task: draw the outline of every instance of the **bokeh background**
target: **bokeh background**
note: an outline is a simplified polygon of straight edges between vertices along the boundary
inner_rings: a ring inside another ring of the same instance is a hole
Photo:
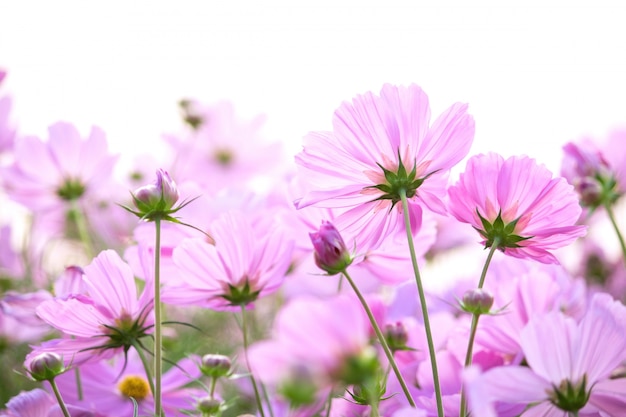
[[[224,99],[231,100],[244,120],[263,112],[267,117],[264,134],[270,139],[285,141],[290,156],[300,149],[300,138],[310,130],[330,129],[332,113],[342,101],[369,90],[378,91],[383,83],[419,83],[430,96],[434,115],[455,101],[468,102],[478,124],[473,153],[494,149],[506,155],[528,153],[557,170],[562,143],[587,135],[603,137],[611,128],[626,125],[626,5],[620,1],[402,1],[282,0],[176,1],[168,0],[134,1],[0,1],[0,66],[9,72],[1,92],[14,97],[13,117],[21,133],[44,134],[48,125],[58,120],[72,121],[85,131],[94,123],[106,130],[115,151],[127,151],[140,147],[156,147],[162,133],[181,127],[176,102],[186,96],[209,103]]]

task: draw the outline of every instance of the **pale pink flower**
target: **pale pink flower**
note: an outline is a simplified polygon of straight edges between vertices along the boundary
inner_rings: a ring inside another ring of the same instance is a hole
[[[296,156],[303,182],[308,185],[302,198],[296,201],[297,208],[312,205],[347,209],[341,216],[358,219],[373,247],[379,244],[391,233],[403,229],[404,224],[400,201],[400,189],[405,189],[408,198],[411,222],[415,232],[419,227],[423,205],[436,212],[445,213],[443,201],[449,169],[466,156],[472,143],[474,132],[474,119],[466,113],[467,105],[456,103],[446,110],[430,125],[429,99],[419,86],[399,87],[387,84],[383,86],[379,97],[371,93],[355,97],[351,103],[343,103],[333,116],[334,132],[312,132],[304,138],[304,151]]]
[[[293,242],[285,238],[283,232],[278,229],[271,231],[254,229],[248,218],[237,212],[227,212],[212,224],[210,230],[216,244],[211,244],[203,239],[187,239],[174,249],[173,260],[179,270],[179,278],[176,282],[168,281],[164,286],[162,300],[173,304],[196,305],[220,310],[237,308],[248,305],[258,298],[275,292],[281,285],[291,262]]]
[[[466,169],[456,184],[449,189],[449,211],[460,221],[472,225],[480,234],[486,247],[490,247],[496,242],[497,248],[509,256],[534,259],[544,263],[559,263],[550,251],[567,245],[586,233],[586,227],[575,225],[582,212],[577,197],[572,187],[562,178],[553,178],[551,172],[534,160],[525,156],[512,157],[505,160],[502,156],[492,153],[473,156],[468,160]]]
[[[12,165],[1,170],[3,183],[9,197],[33,210],[49,210],[67,207],[70,201],[82,201],[91,195],[97,195],[100,188],[110,179],[117,157],[108,154],[105,134],[100,128],[93,127],[88,137],[83,139],[73,125],[63,122],[59,122],[49,127],[49,140],[44,142],[38,138],[29,136],[21,138],[15,145],[14,160]]]
[[[490,405],[496,401],[529,405],[523,416],[562,417],[574,412],[581,416],[596,416],[602,413],[613,416],[615,409],[623,410],[626,405],[626,385],[622,379],[611,379],[611,375],[626,358],[626,308],[606,294],[596,294],[592,300],[589,310],[579,323],[558,312],[535,316],[521,334],[521,344],[528,366],[509,366],[494,368],[484,373],[469,386],[470,390],[476,389],[483,392],[482,397],[472,396],[475,400],[472,408],[482,416],[489,417],[496,415]]]
[[[275,162],[281,157],[282,149],[280,143],[268,143],[259,133],[266,117],[260,115],[249,121],[243,121],[238,118],[231,103],[221,102],[211,106],[204,105],[195,101],[186,101],[184,118],[191,124],[195,124],[195,128],[183,135],[169,135],[165,138],[175,152],[176,158],[170,170],[173,176],[181,183],[188,180],[195,181],[211,193],[227,187],[247,183],[256,177],[270,173],[280,165]]]
[[[12,241],[12,229],[11,225],[0,226],[0,276],[5,278],[18,279],[23,277],[25,272],[24,261],[20,253],[13,248]]]
[[[153,296],[152,273],[145,273],[148,278],[144,290],[138,297],[133,273],[130,267],[113,251],[108,250],[99,254],[84,270],[85,274],[83,279],[89,295],[72,295],[67,298],[46,301],[40,304],[36,311],[44,321],[71,338],[53,340],[45,343],[29,354],[26,363],[39,353],[49,351],[57,352],[63,357],[66,363],[72,362],[77,363],[87,360],[95,360],[105,357],[109,357],[122,350],[128,350],[132,340],[136,341],[151,333],[154,319],[152,312],[153,308]],[[145,261],[145,268],[150,271],[149,259]]]
[[[10,97],[0,97],[0,154],[12,150],[14,146],[15,136],[15,129],[10,121],[10,115],[12,102]]]
[[[35,310],[40,303],[48,301],[52,299],[52,295],[48,292],[44,290],[40,290],[30,293],[20,293],[13,291],[6,292],[0,300],[0,335],[9,341],[14,342],[35,342],[51,332],[51,327],[35,314]]]

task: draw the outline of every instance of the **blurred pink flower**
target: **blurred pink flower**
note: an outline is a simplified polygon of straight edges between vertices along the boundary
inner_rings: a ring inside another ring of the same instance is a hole
[[[35,342],[51,332],[52,328],[35,314],[36,307],[41,303],[52,299],[52,295],[48,292],[44,290],[40,290],[30,293],[21,293],[14,291],[9,291],[4,294],[0,300],[0,335],[9,341],[14,342]]]
[[[0,417],[63,417],[63,413],[54,397],[42,389],[37,388],[33,390],[21,393],[11,399],[6,405],[6,410],[0,410]],[[102,414],[95,413],[70,405],[66,405],[71,417],[104,417]]]
[[[474,380],[468,389],[482,391],[481,397],[470,395],[475,400],[471,407],[478,416],[491,417],[496,415],[490,405],[496,401],[529,405],[523,416],[563,417],[571,413],[581,416],[620,415],[626,405],[626,385],[622,378],[611,379],[611,373],[626,360],[626,308],[606,294],[596,294],[592,300],[589,310],[579,323],[558,312],[535,316],[521,332],[521,344],[528,366],[508,366],[493,368]]]
[[[369,326],[360,305],[349,297],[339,297],[323,300],[301,297],[293,300],[280,310],[274,323],[272,339],[258,342],[250,347],[249,354],[251,371],[265,384],[280,389],[290,385],[313,386],[317,390],[331,387],[333,383],[341,380],[341,374],[349,368],[349,364],[362,355],[367,355],[370,348],[369,341]]]
[[[431,125],[428,96],[416,85],[401,87],[385,84],[379,96],[369,93],[355,97],[351,103],[343,103],[333,116],[334,132],[312,132],[304,138],[304,151],[296,156],[303,182],[309,186],[303,189],[304,196],[295,202],[299,209],[310,205],[348,209],[342,216],[359,220],[371,249],[377,246],[391,233],[404,228],[399,192],[403,188],[408,196],[411,224],[416,232],[419,228],[423,205],[436,212],[445,213],[443,201],[449,169],[467,155],[474,136],[474,120],[466,113],[467,105],[456,103],[446,110]]]
[[[15,130],[10,121],[10,115],[12,102],[10,97],[0,97],[0,154],[13,150],[15,137]]]
[[[11,225],[0,226],[0,277],[15,279],[23,278],[25,272],[24,261],[20,253],[13,248],[12,239],[13,229]]]
[[[228,212],[212,223],[210,229],[216,244],[211,244],[202,239],[186,239],[174,249],[173,260],[179,270],[179,280],[165,282],[162,299],[167,303],[187,305],[196,305],[219,310],[237,308],[248,305],[258,298],[274,292],[281,286],[292,259],[293,241],[286,239],[281,231],[277,229],[270,231],[253,228],[249,218],[238,212]]]
[[[108,417],[133,417],[133,405],[128,395],[133,395],[139,406],[139,415],[152,415],[154,408],[154,402],[143,366],[136,352],[131,350],[126,357],[120,353],[110,360],[103,360],[96,362],[79,365],[83,397],[82,401],[78,399],[76,384],[76,378],[74,372],[67,372],[56,378],[57,385],[66,402]],[[205,395],[204,391],[198,388],[185,388],[186,385],[199,378],[201,374],[198,365],[199,357],[184,358],[162,375],[162,404],[166,415],[180,417],[189,415],[180,410],[194,410],[195,400]]]
[[[73,125],[63,122],[59,122],[49,127],[49,141],[45,142],[35,137],[24,137],[15,143],[14,164],[2,169],[2,181],[9,197],[31,209],[39,211],[66,207],[70,201],[81,201],[93,194],[97,195],[100,187],[111,178],[112,170],[117,158],[108,154],[105,134],[100,128],[93,127],[88,137],[84,140]]]
[[[244,184],[258,176],[274,172],[282,164],[276,164],[282,152],[280,143],[267,143],[259,133],[264,121],[264,116],[258,116],[248,123],[237,118],[232,103],[222,102],[209,106],[191,100],[184,102],[184,117],[194,129],[182,135],[168,135],[164,138],[175,151],[176,157],[169,172],[181,183],[188,180],[195,181],[208,191],[213,193],[230,186]]]
[[[586,227],[575,225],[581,213],[581,208],[573,188],[562,178],[553,178],[552,173],[532,159],[525,156],[513,157],[505,160],[502,156],[492,153],[473,156],[468,160],[466,169],[456,184],[449,189],[449,211],[460,221],[472,225],[480,234],[486,247],[491,247],[497,239],[498,248],[509,256],[532,259],[545,263],[559,263],[549,251],[565,246],[586,233]]]
[[[71,295],[64,299],[59,298],[41,303],[36,311],[43,320],[71,338],[48,341],[33,350],[27,357],[26,364],[39,353],[50,351],[60,354],[66,362],[80,363],[86,360],[94,360],[111,357],[117,352],[128,349],[133,343],[151,332],[154,319],[152,312],[153,308],[153,287],[150,283],[152,273],[145,274],[150,277],[139,298],[131,268],[111,249],[100,253],[85,269],[83,279],[89,295]],[[148,260],[145,268],[150,269]]]

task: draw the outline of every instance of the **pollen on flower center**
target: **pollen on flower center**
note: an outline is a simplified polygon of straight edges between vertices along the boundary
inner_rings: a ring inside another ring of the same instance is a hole
[[[121,394],[127,397],[131,397],[138,401],[145,399],[149,395],[150,391],[148,381],[144,378],[137,375],[129,375],[124,377],[120,383],[118,384],[118,388]]]

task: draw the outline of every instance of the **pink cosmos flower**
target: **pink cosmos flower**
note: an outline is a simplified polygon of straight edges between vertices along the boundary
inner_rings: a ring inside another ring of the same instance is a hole
[[[422,204],[435,212],[446,213],[443,202],[449,169],[466,156],[472,143],[474,132],[474,119],[466,113],[467,105],[456,103],[446,110],[430,125],[429,99],[419,86],[399,87],[387,84],[383,86],[379,97],[371,93],[355,97],[351,103],[343,103],[333,116],[334,132],[313,132],[305,137],[303,151],[295,157],[304,181],[308,186],[303,197],[295,202],[298,209],[312,205],[323,207],[346,208],[343,216],[358,220],[358,226],[367,228],[367,238],[375,247],[391,232],[404,229],[404,224],[400,201],[400,189],[404,190],[408,198],[411,222],[415,232],[419,228]]]
[[[150,283],[152,278],[151,271],[144,274],[148,278],[143,293],[138,297],[133,273],[130,267],[111,249],[100,253],[84,270],[85,274],[83,279],[89,295],[71,295],[66,298],[46,301],[40,304],[36,311],[43,320],[71,338],[57,339],[46,342],[28,355],[26,363],[39,353],[50,351],[60,354],[66,363],[80,363],[84,361],[111,357],[117,352],[128,350],[133,341],[137,341],[151,332],[154,318],[152,314],[153,304],[153,287]],[[144,262],[146,271],[150,271],[150,259]]]
[[[0,300],[0,335],[8,341],[13,342],[35,342],[51,332],[51,327],[34,314],[36,307],[41,303],[52,299],[52,295],[48,292],[44,290],[40,290],[30,293],[20,293],[13,291],[6,292]]]
[[[258,298],[276,291],[282,283],[291,261],[293,242],[286,239],[279,229],[271,231],[254,229],[248,218],[237,212],[227,212],[211,225],[211,233],[215,241],[215,246],[202,239],[186,239],[174,250],[173,259],[182,276],[177,282],[169,281],[164,285],[162,300],[167,303],[189,305],[196,305],[220,310],[237,308],[248,305]]]
[[[293,392],[288,389],[312,389],[310,403],[316,399],[313,393],[326,388],[330,388],[333,383],[341,380],[343,371],[347,371],[350,363],[357,363],[356,357],[368,356],[371,348],[369,344],[369,326],[360,305],[350,297],[339,297],[323,300],[301,297],[293,300],[280,311],[274,323],[272,339],[259,342],[251,346],[249,352],[250,366],[253,374],[266,384],[277,389],[288,399]]]
[[[550,251],[567,245],[586,233],[586,227],[575,225],[581,212],[577,197],[572,187],[562,178],[553,178],[551,172],[534,160],[525,156],[513,157],[505,160],[502,156],[492,153],[473,156],[468,160],[466,169],[457,183],[449,189],[449,211],[460,221],[472,225],[480,234],[486,247],[491,247],[495,242],[500,250],[513,257],[534,259],[544,263],[559,263]]]
[[[15,129],[12,125],[10,121],[10,115],[12,102],[10,97],[0,97],[0,154],[12,150],[14,145],[15,135]]]
[[[66,402],[109,417],[133,417],[133,406],[130,396],[136,399],[139,406],[139,415],[152,415],[154,408],[154,401],[144,369],[136,353],[131,350],[126,357],[120,353],[110,360],[81,364],[80,371],[83,397],[82,401],[78,399],[74,372],[66,372],[55,379],[61,393]],[[188,415],[182,410],[193,411],[196,399],[207,394],[199,388],[186,388],[184,387],[200,377],[200,371],[197,365],[199,357],[184,358],[162,375],[162,404],[166,415],[180,417]]]
[[[14,397],[6,404],[7,410],[0,410],[0,417],[62,417],[63,413],[54,397],[41,389],[35,389],[27,392],[22,392],[18,395]],[[104,417],[100,414],[91,412],[71,405],[66,405],[71,417]]]
[[[193,129],[182,135],[169,135],[164,138],[176,152],[176,158],[169,172],[181,183],[188,180],[195,181],[208,191],[212,193],[227,187],[247,183],[255,177],[273,172],[279,165],[275,163],[280,157],[282,150],[279,143],[267,143],[259,133],[264,122],[265,116],[258,116],[250,121],[243,121],[238,118],[232,103],[222,102],[209,106],[191,100],[183,102],[184,118]]]
[[[49,127],[49,139],[46,143],[35,137],[23,137],[15,145],[15,162],[2,170],[3,183],[9,196],[16,201],[33,210],[49,210],[61,207],[66,207],[69,202],[75,200],[82,200],[91,195],[97,194],[100,187],[109,180],[117,157],[107,153],[107,144],[104,132],[97,127],[93,127],[88,137],[84,140],[73,125],[63,122],[59,122]]]
[[[611,373],[626,360],[626,308],[606,294],[598,294],[592,299],[590,309],[579,323],[558,312],[535,316],[521,334],[521,342],[527,366],[507,366],[491,369],[472,382],[468,389],[482,391],[483,396],[474,396],[473,410],[476,415],[491,417],[496,415],[491,406],[496,401],[529,405],[522,416],[565,417],[574,413],[580,416],[621,415],[626,406],[626,384],[623,378],[611,379]]]

